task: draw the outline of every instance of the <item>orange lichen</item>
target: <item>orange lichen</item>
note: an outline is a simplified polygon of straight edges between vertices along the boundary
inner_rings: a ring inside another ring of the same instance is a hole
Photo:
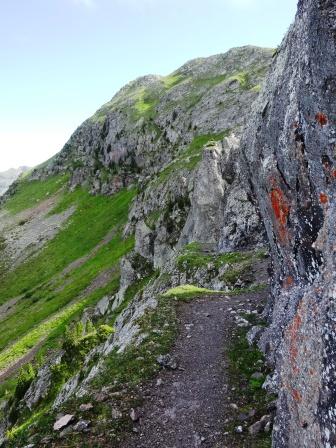
[[[316,122],[317,121],[320,125],[321,127],[325,126],[328,122],[328,118],[326,114],[319,112],[315,115]]]
[[[294,285],[294,280],[292,276],[288,276],[284,279],[283,284],[283,285],[285,288],[289,288]]]
[[[285,199],[284,196],[283,192],[278,188],[274,188],[271,192],[271,200],[273,209],[276,217],[279,222],[284,225],[287,223],[287,219],[289,212],[289,208]]]
[[[302,396],[299,391],[295,390],[297,389],[292,389],[292,396],[294,400],[298,402],[302,401]]]
[[[287,237],[287,231],[286,226],[289,214],[289,206],[285,197],[283,193],[280,188],[274,187],[271,192],[270,195],[271,202],[275,217],[278,222],[279,226],[279,231],[281,241],[285,241]]]
[[[292,323],[289,325],[288,330],[289,348],[290,360],[293,371],[295,374],[299,373],[299,369],[297,363],[297,358],[299,351],[298,346],[299,348],[299,332],[302,325],[301,307],[301,303],[298,307],[297,312],[293,319]]]
[[[336,170],[335,168],[332,172],[332,176],[336,178]]]
[[[319,198],[321,203],[324,204],[328,203],[328,197],[325,193],[321,192],[320,195],[320,197]]]

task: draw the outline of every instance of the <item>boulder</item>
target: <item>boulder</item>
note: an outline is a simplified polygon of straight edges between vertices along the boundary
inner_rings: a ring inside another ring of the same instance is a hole
[[[75,418],[74,415],[68,414],[60,418],[54,423],[53,427],[54,431],[59,431],[68,426],[74,419]]]

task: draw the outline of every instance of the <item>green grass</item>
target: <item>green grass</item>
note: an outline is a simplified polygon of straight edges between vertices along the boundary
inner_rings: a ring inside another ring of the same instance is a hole
[[[209,295],[213,294],[217,295],[219,294],[223,294],[223,292],[221,291],[217,291],[204,288],[201,288],[194,285],[184,284],[186,285],[180,285],[176,287],[172,288],[165,292],[162,296],[167,298],[171,298],[175,297],[179,299],[184,298],[182,299],[187,299],[200,296],[203,295]]]
[[[44,180],[37,180],[29,181],[25,179],[19,182],[15,195],[10,198],[4,205],[5,209],[9,210],[12,214],[16,214],[24,210],[35,206],[42,201],[55,194],[67,183],[69,176],[65,175],[57,175]]]
[[[25,431],[32,425],[41,418],[43,418],[48,408],[47,407],[43,409],[42,409],[37,412],[33,413],[25,422],[18,426],[13,427],[9,432],[8,430],[7,436],[9,440],[13,440],[17,437],[19,437],[21,433]]]
[[[154,180],[155,183],[161,183],[166,181],[174,173],[179,170],[184,169],[191,171],[195,169],[201,160],[202,156],[202,150],[205,145],[212,141],[218,141],[222,140],[225,136],[229,135],[229,130],[216,134],[210,134],[202,135],[195,137],[186,150],[183,151],[177,158],[159,173],[157,179]]]
[[[116,270],[109,275],[118,274],[118,262],[120,258],[132,249],[134,245],[134,239],[130,238],[124,242],[119,233],[110,243],[102,247],[97,254],[81,266],[65,276],[60,276],[53,279],[48,283],[36,289],[33,293],[29,294],[18,302],[14,313],[10,314],[7,318],[1,321],[0,330],[0,349],[2,349],[13,340],[27,333],[30,329],[61,309],[74,300],[78,300],[81,296],[85,296],[84,291],[97,277],[100,274],[114,266]]]
[[[10,352],[3,353],[4,360],[13,360],[28,348],[33,346],[42,336],[54,330],[63,320],[67,320],[68,313],[73,314],[77,309],[75,304],[70,305],[69,311],[65,312],[65,308],[73,301],[84,303],[90,293],[85,291],[99,275],[108,269],[112,279],[118,276],[118,263],[121,257],[131,250],[134,246],[134,236],[123,241],[122,234],[122,225],[127,222],[128,209],[135,192],[131,190],[125,190],[112,197],[91,196],[81,188],[74,192],[65,194],[63,199],[54,211],[60,211],[75,203],[77,208],[68,225],[36,256],[3,277],[0,287],[0,296],[1,304],[9,298],[23,294],[23,298],[17,303],[15,311],[2,320],[0,326],[0,349],[4,349],[15,340],[18,345],[10,347]],[[62,270],[73,261],[89,253],[99,243],[111,229],[115,229],[115,234],[112,239],[101,247],[74,269],[62,275]],[[49,316],[57,316],[60,312],[61,318],[53,322],[48,321]],[[100,283],[95,287],[99,289]]]
[[[191,243],[184,247],[183,254],[177,257],[177,264],[178,268],[182,271],[186,271],[195,270],[199,268],[205,267],[211,262],[217,270],[219,268],[223,265],[228,264],[235,264],[250,261],[255,254],[252,252],[231,252],[220,254],[211,254],[203,253],[201,245],[198,243]]]
[[[248,90],[251,88],[250,77],[249,73],[245,72],[239,72],[227,78],[227,81],[236,81],[238,82],[241,89],[244,90]]]
[[[64,328],[64,324],[67,323],[77,315],[81,313],[85,308],[94,303],[106,293],[111,291],[110,284],[108,288],[101,288],[96,291],[84,299],[74,303],[66,307],[61,311],[57,313],[28,332],[16,342],[5,350],[0,353],[0,371],[7,367],[12,363],[20,359],[25,355],[39,343],[50,335],[60,327]]]
[[[258,84],[254,86],[250,89],[250,90],[254,92],[259,93],[261,90],[261,86],[262,85]]]
[[[163,78],[163,82],[165,89],[167,89],[168,90],[184,81],[185,79],[182,75],[178,74],[173,74]]]
[[[138,96],[136,101],[134,105],[135,112],[134,119],[138,119],[142,117],[149,118],[153,118],[155,115],[155,107],[159,101],[159,97],[156,92],[152,92],[147,89],[143,88],[138,92]]]
[[[228,75],[226,74],[222,75],[220,75],[207,78],[199,78],[193,81],[194,84],[198,87],[203,87],[203,86],[210,89],[211,88],[219,84],[224,81],[228,78]]]
[[[131,201],[135,195],[135,190],[124,190],[111,197],[101,196],[92,196],[85,190],[79,188],[74,192],[65,194],[59,206],[54,209],[55,214],[72,205],[76,205],[76,211],[71,217],[69,222],[58,234],[39,254],[9,273],[2,279],[0,287],[0,304],[11,298],[31,290],[52,277],[62,270],[72,262],[86,254],[98,244],[107,233],[115,227],[119,227],[127,223],[128,209]]]
[[[160,97],[172,88],[185,80],[184,76],[177,74],[173,74],[162,78],[162,88],[135,88],[125,91],[122,96],[113,99],[104,105],[92,116],[90,120],[97,123],[102,124],[104,123],[108,113],[119,108],[125,110],[130,109],[131,115],[134,120],[137,120],[142,117],[149,118],[153,118],[155,115],[155,106],[159,103]],[[129,102],[134,104],[129,109]]]

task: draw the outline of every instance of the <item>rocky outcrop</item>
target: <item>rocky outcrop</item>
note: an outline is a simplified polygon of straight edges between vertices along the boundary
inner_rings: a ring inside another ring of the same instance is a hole
[[[257,104],[244,140],[244,153],[248,168],[246,176],[260,208],[264,221],[273,257],[274,278],[273,297],[270,307],[270,326],[261,339],[261,344],[276,367],[279,388],[278,413],[274,428],[273,443],[274,448],[303,447],[336,447],[335,317],[335,284],[335,208],[336,188],[335,151],[336,135],[335,118],[336,70],[335,66],[336,48],[336,6],[333,0],[300,0],[295,21],[277,52],[276,58]]]
[[[257,97],[259,88],[271,61],[272,50],[249,46],[233,49],[226,53],[207,58],[190,61],[167,77],[149,75],[138,79],[125,86],[106,104],[76,130],[59,154],[35,170],[31,177],[36,178],[59,172],[70,172],[72,185],[84,184],[89,186],[92,192],[112,193],[137,180],[145,183],[179,155],[196,136],[222,132],[227,129],[240,128],[246,123],[247,115],[251,102]]]
[[[227,184],[222,176],[221,163],[223,149],[220,143],[211,142],[204,148],[203,155],[203,159],[196,173],[194,181],[194,187],[191,200],[192,205],[185,225],[180,238],[181,245],[195,241],[211,243],[217,246],[219,238],[218,232],[221,227],[220,224],[224,211],[224,199],[227,188]]]
[[[264,242],[264,229],[260,220],[259,212],[248,193],[242,180],[243,176],[243,166],[239,157],[240,139],[233,133],[219,142],[210,142],[204,147],[202,160],[194,176],[190,210],[179,240],[179,247],[194,241],[207,244],[220,251],[227,251],[256,246]]]

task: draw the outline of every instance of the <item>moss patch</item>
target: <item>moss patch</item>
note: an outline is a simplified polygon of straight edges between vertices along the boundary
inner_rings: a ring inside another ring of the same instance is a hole
[[[223,294],[223,292],[198,287],[193,285],[185,284],[186,285],[181,285],[170,289],[162,295],[163,297],[172,298],[172,297],[180,299],[187,299],[200,296],[203,295],[209,295],[213,294],[217,295],[219,294]]]
[[[180,271],[184,271],[193,270],[204,267],[212,263],[216,269],[226,264],[235,264],[251,260],[254,254],[253,252],[231,252],[220,254],[209,254],[203,252],[202,247],[199,243],[191,243],[184,247],[183,254],[177,258],[177,265]]]

